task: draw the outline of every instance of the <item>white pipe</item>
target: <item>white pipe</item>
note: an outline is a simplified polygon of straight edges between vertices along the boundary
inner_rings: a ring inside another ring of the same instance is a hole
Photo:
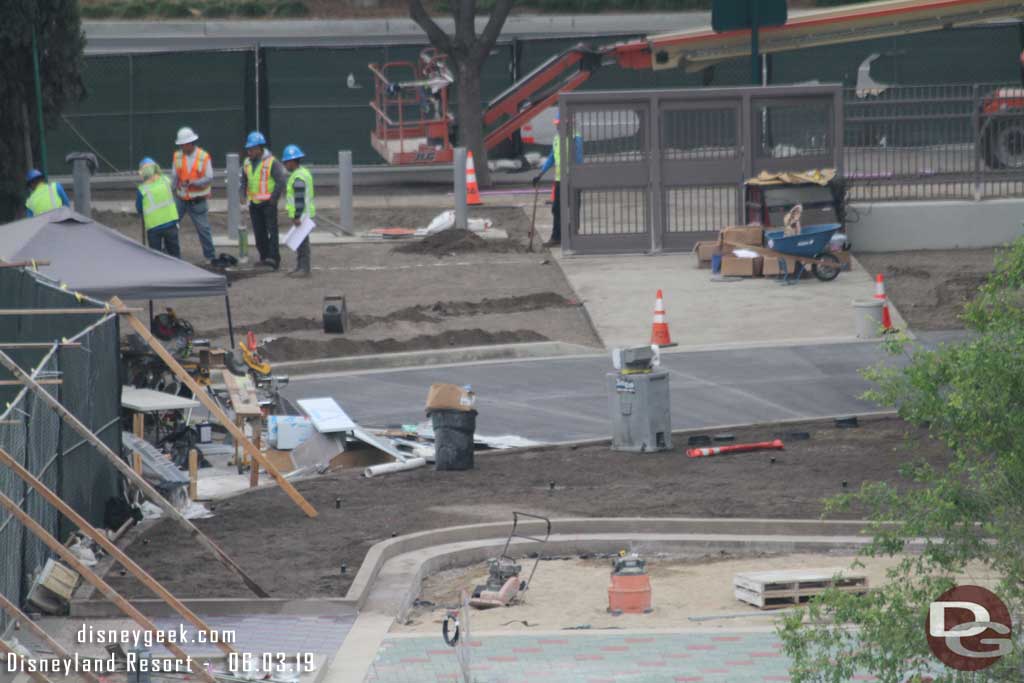
[[[402,462],[395,462],[382,464],[368,467],[364,469],[364,477],[369,478],[384,474],[414,469],[426,465],[426,460],[422,458],[412,458]]]

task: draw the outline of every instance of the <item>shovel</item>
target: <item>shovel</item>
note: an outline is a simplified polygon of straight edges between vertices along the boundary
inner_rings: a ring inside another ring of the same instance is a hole
[[[534,189],[533,204],[530,229],[529,232],[529,241],[528,252],[533,253],[533,243],[535,232],[535,227],[536,215],[539,192],[539,187],[535,186]]]

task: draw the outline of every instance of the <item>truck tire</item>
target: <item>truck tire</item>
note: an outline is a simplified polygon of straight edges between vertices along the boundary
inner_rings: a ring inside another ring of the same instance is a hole
[[[1024,168],[1024,119],[1015,118],[992,121],[985,131],[982,143],[982,147],[987,165],[993,169],[1019,169]]]

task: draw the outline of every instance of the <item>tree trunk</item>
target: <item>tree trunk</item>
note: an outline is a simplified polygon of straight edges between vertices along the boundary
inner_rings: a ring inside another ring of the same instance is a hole
[[[484,132],[480,77],[482,63],[468,58],[457,63],[456,81],[457,89],[457,101],[458,145],[466,148],[473,153],[477,182],[480,187],[490,187],[491,184],[486,152],[484,145]]]

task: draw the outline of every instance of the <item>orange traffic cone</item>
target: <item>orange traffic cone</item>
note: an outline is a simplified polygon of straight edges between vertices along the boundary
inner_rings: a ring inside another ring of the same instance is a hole
[[[663,297],[662,290],[658,289],[657,293],[652,328],[651,340],[650,343],[657,346],[667,346],[672,345],[664,308]]]
[[[879,273],[876,277],[875,293],[874,298],[883,301],[882,318],[882,324],[885,332],[889,332],[893,330],[891,315],[889,310],[887,298],[885,293],[884,278],[883,274]]]
[[[469,151],[467,160],[466,171],[467,199],[467,204],[471,206],[478,206],[483,204],[480,194],[477,182],[475,168],[472,151]]]

